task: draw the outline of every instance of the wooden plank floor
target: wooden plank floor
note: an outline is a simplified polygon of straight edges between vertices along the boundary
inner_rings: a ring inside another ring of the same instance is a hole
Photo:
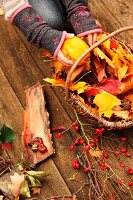
[[[14,129],[17,134],[15,141],[15,150],[14,155],[16,164],[20,160],[20,156],[22,151],[20,143],[21,133],[23,129],[23,119],[22,114],[25,104],[25,89],[32,86],[39,81],[44,85],[43,78],[47,77],[51,77],[51,70],[48,64],[44,63],[40,50],[28,43],[22,35],[16,28],[11,26],[8,22],[5,21],[3,16],[0,16],[0,127],[4,122]],[[53,134],[54,145],[56,151],[55,155],[48,159],[37,167],[38,170],[43,170],[47,169],[51,172],[51,176],[47,177],[43,184],[43,188],[38,198],[38,199],[42,200],[55,195],[70,195],[78,191],[81,186],[81,182],[86,182],[86,177],[83,170],[75,171],[72,167],[72,162],[75,158],[75,152],[70,152],[68,148],[71,143],[71,138],[67,135],[64,135],[62,140],[58,140]],[[90,0],[90,6],[93,13],[102,25],[106,31],[111,32],[119,28],[130,25],[133,25],[133,7],[132,0],[100,0],[96,2],[95,0]],[[64,96],[59,89],[54,89],[47,85],[44,86],[48,110],[50,114],[50,127],[62,125],[69,127],[72,121],[76,119],[74,112],[67,103],[64,98]],[[105,187],[107,192],[105,197],[102,196],[97,199],[101,200],[105,199],[110,200],[118,199],[119,200],[128,200],[132,199],[130,194],[124,191],[121,186],[119,187],[110,180],[108,180]],[[133,181],[133,177],[126,174],[126,172],[121,170],[117,167],[120,161],[117,157],[112,154],[109,161],[116,164],[115,168],[119,177],[123,178],[129,181]],[[132,155],[133,151],[133,128],[123,131],[121,136],[126,135],[127,139],[126,146]],[[89,193],[87,185],[77,196],[79,200],[91,200],[88,195]],[[119,36],[123,38],[133,45],[133,31],[128,32]],[[103,143],[111,151],[115,147],[117,150],[117,144],[109,142],[107,133]],[[127,166],[133,167],[133,158],[131,157],[125,159],[123,155],[122,159],[126,162]],[[75,173],[78,178],[78,183],[74,181],[68,181]],[[75,138],[78,136],[78,133],[72,132]],[[116,138],[120,137],[116,132]],[[131,188],[131,192],[133,196],[133,191]],[[112,197],[114,193],[115,198]]]

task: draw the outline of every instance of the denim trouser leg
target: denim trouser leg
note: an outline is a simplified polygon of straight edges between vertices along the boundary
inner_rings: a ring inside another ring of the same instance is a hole
[[[65,9],[61,3],[57,0],[29,0],[29,1],[33,8],[37,13],[40,16],[46,21],[48,25],[55,29],[59,30],[63,30],[65,25],[66,14],[65,13]]]

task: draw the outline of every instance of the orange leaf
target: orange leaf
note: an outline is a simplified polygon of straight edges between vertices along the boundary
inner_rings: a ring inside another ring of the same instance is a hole
[[[48,78],[44,78],[46,79],[42,79],[45,81],[51,84],[53,85],[51,86],[60,86],[64,88],[65,84],[65,81],[62,79],[56,79]]]
[[[33,191],[33,195],[37,195],[38,193],[38,196],[41,192],[41,188],[39,187],[33,187],[31,190]]]
[[[89,152],[92,157],[101,157],[103,155],[103,151],[99,149],[98,145],[95,149],[90,149]]]

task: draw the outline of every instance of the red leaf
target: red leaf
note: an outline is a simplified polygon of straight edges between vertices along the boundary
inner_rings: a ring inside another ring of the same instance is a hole
[[[113,95],[117,94],[118,91],[120,86],[121,86],[122,83],[120,81],[112,79],[108,79],[103,83],[101,83],[96,86],[96,88],[102,89],[103,90]]]
[[[13,149],[13,145],[12,144],[8,142],[4,142],[3,144],[2,142],[2,150],[8,150]]]
[[[113,49],[113,48],[116,49],[118,48],[118,44],[117,41],[112,38],[111,40],[110,38],[110,48]]]
[[[97,88],[93,88],[93,87],[85,91],[85,96],[87,97],[91,96],[89,97],[94,96],[95,96],[99,93],[99,89]]]

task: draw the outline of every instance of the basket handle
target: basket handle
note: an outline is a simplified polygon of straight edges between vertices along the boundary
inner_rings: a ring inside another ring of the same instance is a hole
[[[97,47],[104,42],[117,34],[125,31],[132,30],[133,30],[133,26],[126,26],[128,27],[124,27],[117,30],[109,34],[105,37],[99,41],[94,44],[83,53],[75,62],[72,66],[67,76],[65,87],[65,93],[66,99],[69,99],[70,98],[69,87],[70,82],[71,78],[72,75],[74,71],[78,65],[81,60],[90,52],[95,48]]]

